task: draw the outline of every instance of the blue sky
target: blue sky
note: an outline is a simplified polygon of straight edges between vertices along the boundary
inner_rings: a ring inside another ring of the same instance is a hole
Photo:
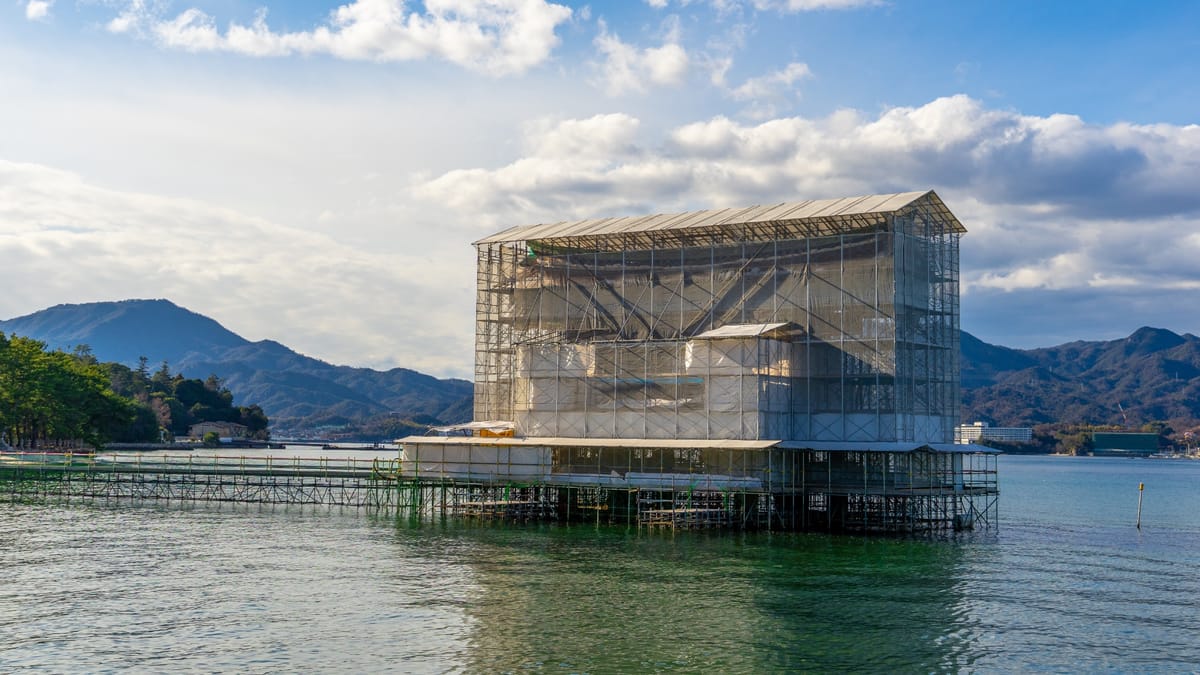
[[[473,302],[472,240],[506,226],[555,219],[668,211],[934,188],[963,221],[963,327],[986,341],[1024,347],[1124,336],[1143,324],[1200,333],[1200,2],[876,2],[856,0],[673,0],[589,4],[532,0],[359,0],[341,3],[174,0],[11,0],[0,4],[0,261],[0,317],[9,318],[59,303],[165,296],[252,339],[271,338],[332,362],[383,368],[401,365],[441,375],[470,376]]]

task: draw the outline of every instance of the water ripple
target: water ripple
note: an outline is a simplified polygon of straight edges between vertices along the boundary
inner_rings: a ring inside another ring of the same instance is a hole
[[[998,536],[959,537],[937,541],[783,534],[656,535],[622,528],[536,526],[488,527],[457,523],[418,523],[350,510],[217,505],[182,506],[138,503],[0,504],[0,671],[128,671],[216,672],[341,671],[470,672],[1091,671],[1188,671],[1200,664],[1200,555],[1200,470],[1178,465],[1175,474],[1133,462],[1066,462],[1043,458],[1004,458],[1004,523]],[[1128,504],[1112,498],[1148,472],[1155,497],[1152,526],[1140,532],[1128,524]]]

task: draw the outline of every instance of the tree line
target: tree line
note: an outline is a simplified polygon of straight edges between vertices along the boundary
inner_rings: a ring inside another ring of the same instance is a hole
[[[15,447],[39,447],[81,443],[97,448],[108,442],[156,442],[186,435],[190,426],[204,421],[237,423],[246,427],[248,437],[267,440],[269,420],[259,406],[233,406],[233,396],[214,374],[205,380],[183,378],[182,374],[172,374],[166,361],[152,374],[144,356],[135,369],[118,363],[100,363],[85,345],[71,351],[49,350],[45,343],[30,338],[0,333],[0,439]]]

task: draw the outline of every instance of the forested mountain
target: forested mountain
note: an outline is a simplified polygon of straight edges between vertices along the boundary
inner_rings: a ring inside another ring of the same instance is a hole
[[[163,300],[130,300],[57,306],[26,316],[0,322],[0,332],[22,334],[45,342],[52,348],[70,349],[87,344],[98,359],[135,367],[144,356],[153,368],[166,361],[173,371],[194,379],[216,374],[239,402],[251,401],[261,406],[271,420],[274,436],[307,431],[342,432],[361,437],[384,439],[433,424],[467,421],[471,415],[472,383],[463,380],[439,379],[409,369],[397,368],[387,371],[337,366],[298,353],[274,341],[249,342],[210,319]]]
[[[85,343],[100,360],[116,362],[134,367],[144,355],[155,368],[163,359],[175,366],[183,356],[190,354],[216,354],[251,343],[226,329],[214,320],[182,308],[166,300],[127,300],[125,301],[59,305],[24,316],[0,322],[0,332],[15,333],[44,341],[51,349],[68,349]]]
[[[1078,341],[1047,348],[1019,350],[989,345],[964,332],[962,342],[963,420],[983,420],[1002,426],[1028,426],[1045,423],[1108,424],[1134,428],[1153,421],[1169,421],[1178,430],[1200,424],[1200,337],[1145,326],[1126,338],[1109,341]]]

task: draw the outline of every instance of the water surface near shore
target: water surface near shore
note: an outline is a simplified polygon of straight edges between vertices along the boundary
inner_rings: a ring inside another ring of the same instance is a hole
[[[623,528],[576,526],[484,526],[462,522],[415,522],[389,514],[331,508],[134,502],[0,503],[0,670],[111,671],[126,669],[228,671],[584,672],[846,670],[895,671],[1022,670],[1191,670],[1200,660],[1200,462],[1005,456],[1001,461],[1001,525],[998,535],[969,535],[950,540],[884,539],[813,534],[655,533]],[[1134,528],[1138,481],[1146,483],[1142,530]]]

